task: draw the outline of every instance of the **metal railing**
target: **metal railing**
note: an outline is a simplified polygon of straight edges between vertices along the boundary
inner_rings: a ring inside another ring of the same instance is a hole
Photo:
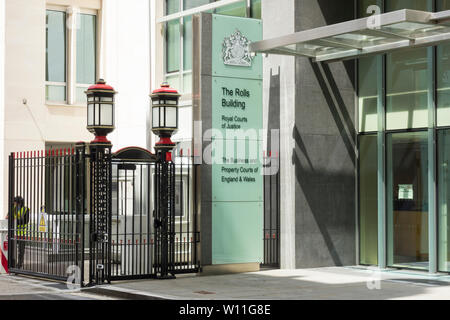
[[[67,278],[67,269],[71,266],[79,266],[82,270],[83,252],[83,215],[77,203],[80,199],[76,196],[84,177],[84,171],[83,158],[73,149],[54,150],[11,154],[9,158],[9,203],[8,222],[9,226],[8,235],[10,249],[8,253],[9,271],[15,273],[38,275],[54,279],[63,280]]]
[[[154,278],[162,266],[162,241],[158,234],[158,206],[162,193],[158,183],[162,167],[154,160],[142,160],[118,159],[110,156],[109,151],[92,149],[88,154],[85,144],[73,149],[65,149],[11,154],[9,158],[9,218],[8,234],[9,240],[8,263],[10,273],[29,275],[65,281],[76,267],[81,284],[97,284],[124,279]],[[169,164],[169,187],[172,191],[167,193],[171,200],[167,247],[169,259],[167,265],[172,274],[199,272],[200,266],[197,251],[199,236],[197,225],[197,215],[192,202],[195,180],[193,159],[179,152]],[[20,212],[28,212],[26,224],[22,221]],[[18,197],[23,199],[23,204],[17,205]]]

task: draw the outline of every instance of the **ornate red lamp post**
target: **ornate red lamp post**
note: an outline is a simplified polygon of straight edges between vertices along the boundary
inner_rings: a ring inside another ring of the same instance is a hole
[[[154,90],[150,96],[152,101],[152,130],[155,135],[159,136],[160,140],[155,145],[155,149],[158,157],[158,161],[156,165],[156,190],[158,199],[155,210],[155,248],[156,270],[158,278],[163,279],[167,279],[174,278],[175,236],[175,209],[174,205],[175,201],[175,168],[172,158],[171,150],[176,146],[171,139],[172,135],[178,130],[178,104],[180,95],[177,90],[170,88],[169,84],[163,83],[160,88]]]
[[[91,182],[90,199],[90,228],[89,255],[90,259],[89,284],[102,284],[110,281],[111,269],[111,240],[108,235],[111,233],[112,186],[112,174],[111,151],[112,146],[111,142],[107,139],[107,135],[115,130],[115,97],[116,91],[101,78],[95,85],[90,86],[86,92],[87,98],[87,129],[95,135],[95,139],[89,144],[89,173]],[[103,257],[101,260],[97,257]]]

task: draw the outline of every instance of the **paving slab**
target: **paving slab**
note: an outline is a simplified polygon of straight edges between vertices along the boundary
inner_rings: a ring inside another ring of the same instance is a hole
[[[437,299],[450,300],[450,276],[441,274],[435,275],[419,272],[392,270],[382,270],[359,267],[332,267],[328,268],[290,270],[269,270],[250,273],[212,276],[190,275],[183,275],[171,280],[144,280],[115,282],[107,288],[116,292],[125,292],[137,299],[151,299],[198,300],[351,300],[355,299],[370,300],[379,300]]]

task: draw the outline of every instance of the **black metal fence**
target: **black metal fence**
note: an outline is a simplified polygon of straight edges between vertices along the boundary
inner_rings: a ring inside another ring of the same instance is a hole
[[[54,279],[63,280],[67,278],[67,271],[70,266],[83,266],[83,215],[77,202],[81,199],[77,198],[84,171],[83,158],[73,149],[68,149],[33,152],[27,152],[12,154],[9,158],[9,244],[9,271],[15,273],[41,275]]]
[[[264,260],[262,264],[263,267],[278,268],[280,267],[280,185],[279,154],[278,152],[272,156],[270,152],[269,156],[272,160],[268,165],[273,165],[274,161],[278,162],[278,167],[275,171],[277,173],[265,175],[263,179],[264,187],[264,240],[263,238],[264,246]]]
[[[161,166],[155,159],[149,160],[122,158],[91,148],[90,155],[83,144],[74,149],[53,150],[12,154],[9,158],[9,269],[11,273],[30,275],[65,281],[75,271],[81,283],[98,284],[114,280],[148,278],[156,277],[162,263],[161,258],[164,241],[159,235],[159,204],[162,191],[160,187]],[[197,215],[191,200],[195,186],[195,168],[191,155],[185,156],[181,150],[174,155],[174,161],[168,163],[170,182],[169,186],[173,192],[168,194],[173,205],[170,209],[168,243],[169,258],[168,267],[173,274],[198,272],[200,267],[197,254],[199,235],[197,227]],[[23,198],[23,204],[17,204],[18,198]],[[24,212],[28,217],[24,219]]]
[[[168,172],[170,184],[167,189],[174,189],[173,194],[167,190],[161,190],[160,178],[162,168],[156,163],[123,160],[117,159],[113,161],[112,203],[113,223],[111,239],[112,243],[112,265],[111,280],[150,278],[156,277],[163,264],[161,260],[163,247],[160,231],[161,217],[159,202],[162,194],[172,198],[173,207],[169,211],[168,219],[169,238],[167,242],[169,255],[168,265],[170,272],[175,274],[199,272],[199,263],[197,255],[197,245],[199,241],[199,233],[197,227],[197,216],[191,200],[195,182],[193,178],[194,165],[191,157],[185,156],[181,152],[175,156],[175,163],[169,164]]]

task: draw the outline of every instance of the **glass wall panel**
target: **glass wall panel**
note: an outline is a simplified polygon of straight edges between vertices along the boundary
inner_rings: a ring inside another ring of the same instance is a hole
[[[66,99],[66,86],[62,85],[46,85],[46,99],[47,101],[58,102],[64,102]]]
[[[360,217],[359,221],[360,227],[360,263],[366,265],[378,265],[378,194],[377,171],[377,135],[362,135],[359,140],[359,151],[360,155],[359,166],[359,211]]]
[[[450,130],[443,130],[438,132],[438,212],[438,249],[439,271],[444,272],[450,272],[450,221],[448,216],[450,204]]]
[[[437,47],[437,59],[436,64],[437,72],[436,76],[437,80],[437,126],[450,126],[450,44],[444,44]],[[437,0],[437,11],[450,10],[450,0]]]
[[[180,65],[180,23],[177,19],[173,21],[169,21],[166,25],[167,26],[166,43],[166,69],[167,73],[179,71]]]
[[[362,58],[358,59],[358,93],[359,101],[358,99],[359,111],[359,132],[364,132],[377,131],[378,127],[377,107],[378,99],[378,65],[377,56]],[[377,5],[381,6],[381,0],[360,0],[358,3],[358,17],[366,17],[372,14],[367,12],[369,7],[373,5]]]
[[[378,103],[378,86],[377,88],[378,80],[378,57],[367,57],[359,59],[358,71],[359,81],[358,95],[359,115],[359,131],[364,132],[377,131],[378,125],[377,107]]]
[[[386,7],[387,11],[391,11],[403,9],[412,9],[417,10],[428,11],[426,10],[432,11],[433,4],[433,0],[387,0],[386,3]]]
[[[183,10],[185,10],[201,6],[202,5],[204,5],[215,1],[209,0],[183,0]]]
[[[183,76],[183,93],[189,94],[187,93],[192,93],[192,73],[185,73]]]
[[[167,15],[179,12],[180,10],[180,1],[178,0],[166,0],[166,12],[165,14]]]
[[[422,48],[392,53],[387,55],[387,74],[386,83],[387,89],[386,110],[387,114],[386,123],[387,130],[414,128],[422,128],[428,126],[428,96],[429,92],[428,87],[429,73],[431,65],[428,54],[428,48]]]
[[[387,129],[400,129],[428,127],[428,90],[429,74],[431,67],[431,60],[429,57],[427,48],[421,48],[391,54],[387,54],[387,95],[386,108],[387,114],[386,125]],[[411,9],[427,11],[432,11],[433,7],[433,0],[390,0],[386,2],[386,11],[391,11],[403,9]]]
[[[218,14],[227,15],[241,17],[246,17],[246,1],[242,1],[237,3],[218,8],[214,12]]]
[[[66,78],[66,15],[64,12],[47,10],[46,13],[46,82],[53,82],[47,85],[46,96],[48,101],[57,101],[61,102],[66,100],[65,86]]]
[[[170,87],[175,88],[180,88],[180,75],[178,74],[174,74],[176,75],[166,75],[166,81],[169,83]]]
[[[437,11],[449,10],[450,8],[450,0],[437,0],[436,3],[437,7]]]
[[[184,18],[184,22],[183,37],[184,38],[183,45],[183,66],[184,70],[191,70],[192,68],[193,46],[192,40],[193,42],[192,20],[192,16],[191,16]]]
[[[251,17],[257,19],[261,19],[261,13],[262,15],[261,8],[261,0],[252,0],[251,3]]]
[[[437,67],[436,73],[437,83],[437,126],[450,126],[450,44],[445,44],[443,45],[437,46],[437,59],[436,63]]]
[[[388,266],[424,269],[428,269],[429,253],[428,228],[428,143],[427,132],[411,132],[407,133],[396,133],[387,135],[387,202]]]

